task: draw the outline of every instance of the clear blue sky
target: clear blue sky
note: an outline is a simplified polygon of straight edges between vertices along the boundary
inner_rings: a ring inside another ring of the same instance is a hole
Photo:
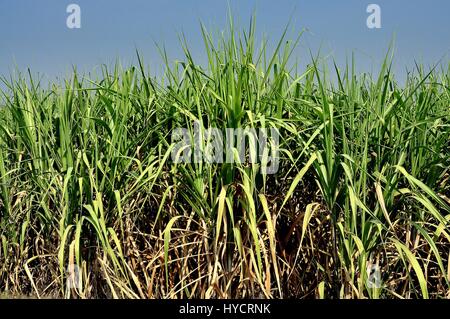
[[[251,12],[256,11],[258,33],[267,35],[275,43],[292,15],[292,26],[297,32],[305,28],[309,30],[301,41],[301,46],[296,54],[299,59],[308,60],[310,47],[315,52],[320,46],[323,54],[332,54],[340,64],[354,51],[362,70],[369,70],[381,60],[392,37],[396,33],[396,70],[412,67],[415,59],[427,65],[433,64],[442,58],[448,64],[450,52],[450,0],[444,0],[281,0],[126,0],[0,0],[0,75],[8,75],[16,66],[22,71],[28,67],[46,77],[63,76],[69,73],[73,64],[83,71],[90,71],[102,63],[113,63],[117,57],[126,65],[135,61],[135,47],[141,51],[147,64],[157,69],[159,57],[153,41],[165,45],[172,60],[182,57],[178,39],[179,33],[184,32],[194,54],[200,60],[204,59],[199,21],[217,30],[225,28],[228,3],[243,26],[247,26]],[[71,3],[77,3],[81,8],[82,29],[68,29],[66,25],[66,6]],[[366,25],[366,8],[371,3],[381,5],[382,29],[368,29]]]

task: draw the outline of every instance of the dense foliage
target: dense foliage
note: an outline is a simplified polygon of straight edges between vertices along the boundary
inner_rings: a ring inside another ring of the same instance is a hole
[[[391,72],[392,59],[389,52],[377,75],[357,74],[352,63],[341,69],[314,57],[304,71],[292,62],[292,53],[298,41],[285,41],[286,32],[270,54],[265,41],[256,47],[253,22],[247,31],[235,32],[231,21],[229,30],[217,39],[202,27],[208,64],[200,67],[194,60],[184,41],[184,60],[170,63],[161,49],[166,65],[164,77],[150,77],[139,57],[137,67],[104,69],[102,79],[83,77],[76,73],[62,85],[55,83],[46,88],[30,76],[4,80],[0,116],[0,293],[16,296],[91,298],[105,297],[124,298],[288,298],[450,298],[450,183],[450,68],[426,71],[419,65],[400,86]],[[173,130],[180,127],[192,129],[194,121],[204,128],[275,128],[280,134],[280,165],[277,174],[262,174],[258,163],[174,163],[171,157]],[[76,285],[67,278],[77,268]],[[380,286],[371,281],[379,270]]]

